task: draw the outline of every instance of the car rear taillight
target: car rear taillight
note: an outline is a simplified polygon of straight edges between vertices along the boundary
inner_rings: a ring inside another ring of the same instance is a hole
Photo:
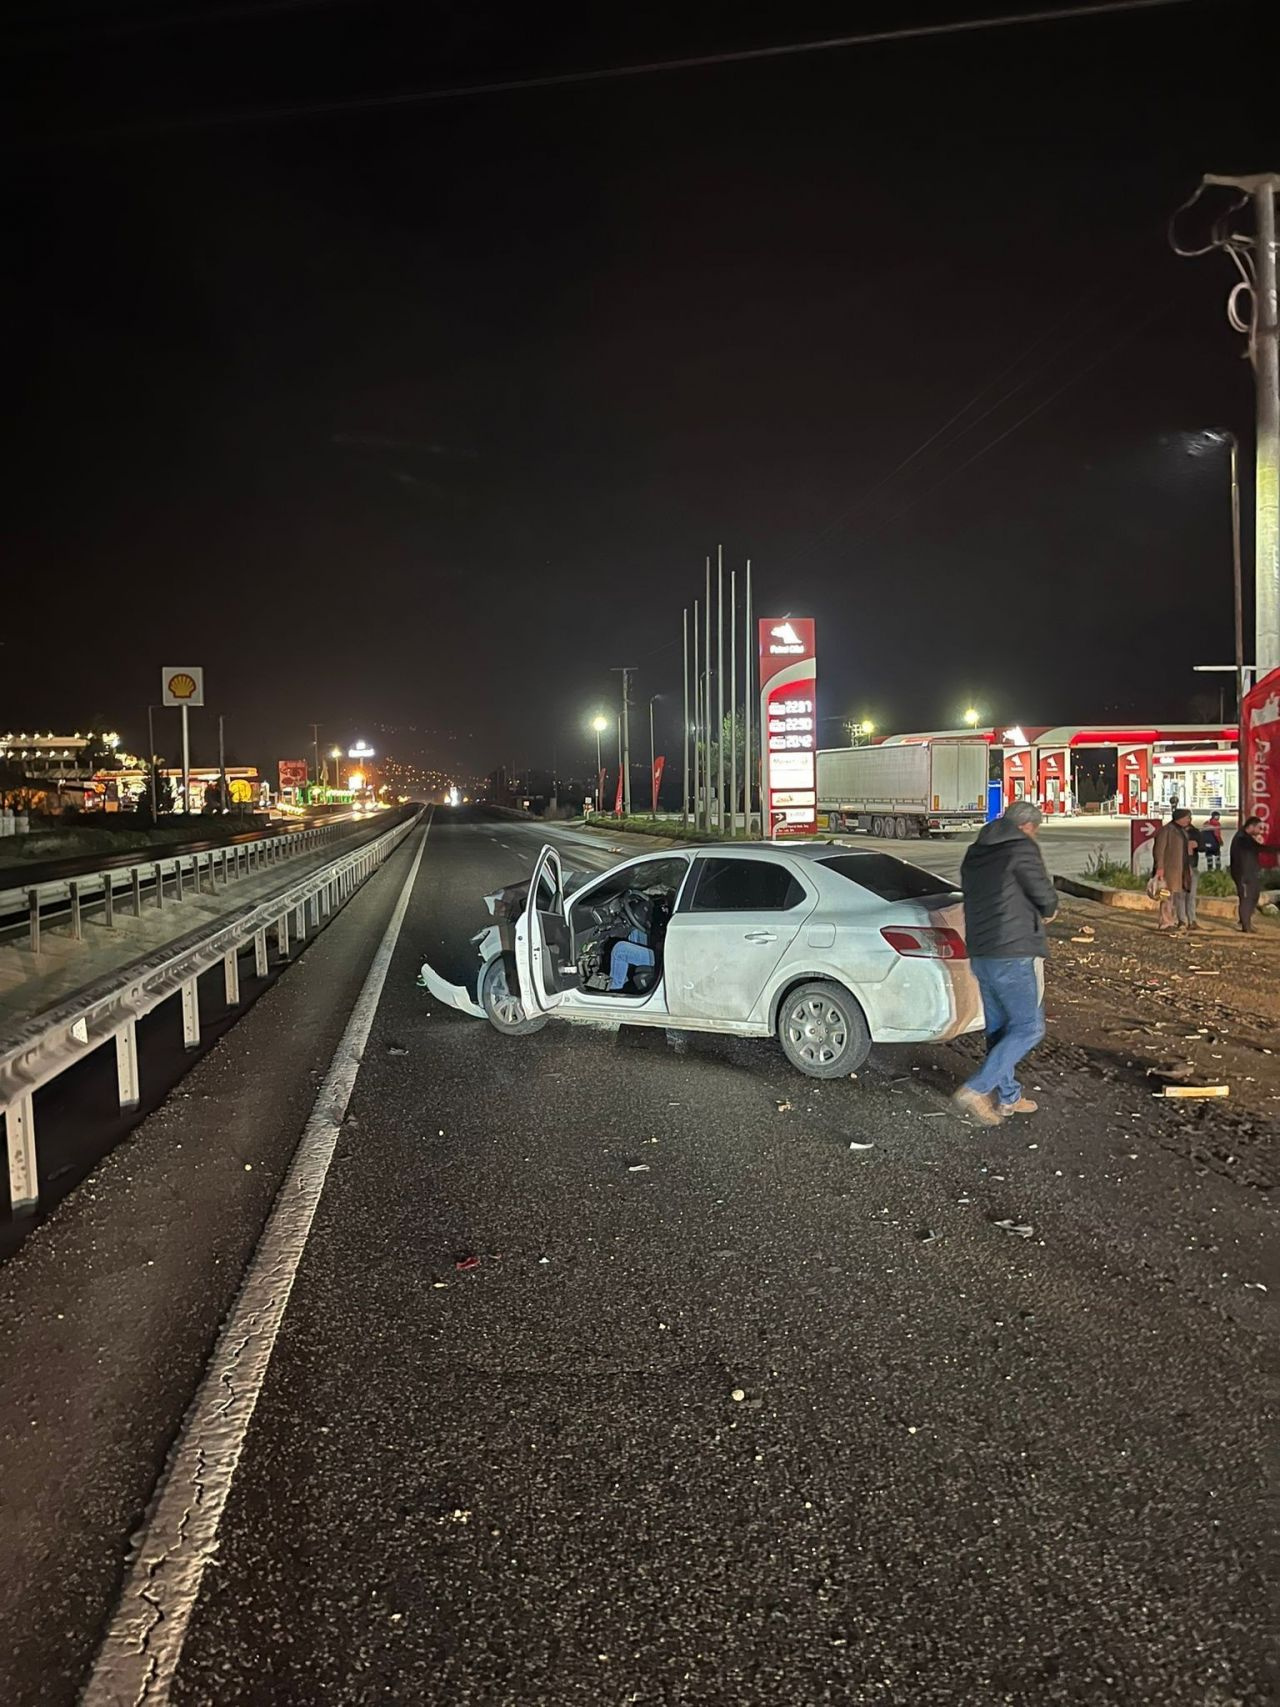
[[[951,928],[911,927],[886,927],[881,930],[882,937],[896,953],[905,957],[951,959],[964,959],[968,957],[965,941],[959,932]]]

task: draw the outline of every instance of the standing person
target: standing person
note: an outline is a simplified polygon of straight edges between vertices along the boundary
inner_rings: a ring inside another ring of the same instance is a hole
[[[1192,814],[1184,807],[1175,807],[1169,820],[1158,833],[1153,844],[1154,873],[1156,880],[1168,889],[1170,898],[1168,916],[1163,906],[1158,930],[1165,931],[1189,927],[1191,920],[1189,899],[1192,887],[1191,849],[1188,831]]]
[[[1198,882],[1202,832],[1190,821],[1187,827],[1187,834],[1189,853],[1189,886],[1186,903],[1188,929],[1198,930],[1197,909]]]
[[[1258,816],[1247,818],[1233,838],[1230,851],[1230,871],[1238,894],[1240,929],[1247,934],[1252,931],[1252,918],[1260,897],[1261,885],[1260,853],[1280,854],[1280,846],[1271,846],[1264,841],[1264,824]]]
[[[1046,951],[1045,923],[1057,915],[1057,896],[1035,841],[1043,816],[1035,804],[1022,799],[1011,804],[1002,817],[986,825],[966,853],[961,870],[970,963],[983,997],[988,1055],[983,1065],[953,1096],[955,1105],[985,1125],[994,1125],[1009,1115],[1035,1113],[1038,1104],[1025,1096],[1015,1074],[1018,1064],[1044,1035],[1043,964]]]
[[[1215,811],[1210,816],[1207,822],[1198,833],[1200,841],[1200,851],[1204,857],[1206,870],[1219,870],[1221,865],[1222,834],[1220,814]]]

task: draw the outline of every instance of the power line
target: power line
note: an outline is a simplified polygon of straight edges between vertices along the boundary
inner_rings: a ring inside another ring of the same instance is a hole
[[[866,513],[874,497],[889,486],[939,440],[943,441],[940,449],[951,450],[1018,393],[1045,377],[1063,354],[1099,329],[1092,324],[1092,310],[1104,293],[1114,288],[1108,280],[1087,289],[1065,313],[1032,339],[1017,355],[903,458],[832,519],[790,563],[793,568],[809,560],[823,542]],[[951,429],[1052,338],[1057,340],[1047,358],[1034,363],[1029,371],[1001,393],[988,406],[952,434]],[[1111,314],[1146,288],[1139,283],[1110,305]],[[1064,340],[1059,337],[1066,325],[1086,311],[1090,311],[1083,323]]]
[[[893,28],[756,48],[732,50],[577,71],[565,71],[461,85],[222,112],[86,132],[63,140],[74,141],[104,141],[177,130],[192,130],[281,121],[323,115],[394,109],[493,95],[614,82],[662,74],[760,62],[853,48],[934,39],[1037,24],[1083,20],[1198,4],[1200,0],[1095,0],[1091,3]]]
[[[1166,303],[1158,306],[1140,322],[1114,340],[1091,361],[1076,370],[1049,394],[931,486],[928,490],[917,495],[901,508],[884,519],[860,539],[865,542],[912,511],[925,498],[931,496],[995,448],[1103,362],[1116,354],[1170,310],[1170,304]]]

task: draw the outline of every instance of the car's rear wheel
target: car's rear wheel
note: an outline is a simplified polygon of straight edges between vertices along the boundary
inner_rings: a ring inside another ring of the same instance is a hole
[[[777,1026],[778,1039],[789,1061],[800,1071],[816,1078],[839,1078],[857,1071],[867,1059],[871,1045],[869,1029],[859,1004],[838,983],[816,980],[797,987],[785,999],[779,1011]]]
[[[903,816],[899,816],[895,819],[894,832],[896,839],[901,840],[907,839],[909,832],[907,819]]]
[[[505,958],[500,954],[488,962],[480,977],[480,1002],[491,1025],[502,1034],[512,1036],[526,1036],[538,1031],[546,1025],[548,1019],[543,1015],[526,1016],[518,994],[511,987]]]
[[[871,823],[871,834],[878,838],[883,837],[885,828],[883,818],[879,816],[873,816]]]

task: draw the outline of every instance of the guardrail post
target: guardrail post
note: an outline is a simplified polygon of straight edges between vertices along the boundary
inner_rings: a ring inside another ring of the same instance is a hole
[[[29,920],[29,945],[32,953],[38,955],[40,951],[40,923],[38,890],[32,888],[28,894]]]
[[[115,1041],[119,1107],[123,1109],[136,1107],[140,1100],[140,1086],[137,1048],[136,1021],[132,1018],[127,1020],[123,1026],[115,1035]]]
[[[134,916],[141,916],[141,886],[140,867],[131,867],[131,883]],[[157,865],[157,874],[160,869]]]
[[[175,861],[175,898],[179,903],[184,899],[184,882],[181,855]]]
[[[191,1049],[197,1047],[200,1041],[200,1021],[198,991],[198,983],[194,977],[183,982],[181,989],[181,999],[184,1048]]]
[[[299,943],[306,939],[307,927],[304,903],[299,903],[295,909],[294,930]]]
[[[317,889],[309,898],[309,927],[313,932],[319,928],[321,911],[320,904],[320,893]]]
[[[269,968],[269,961],[266,929],[261,929],[254,933],[255,973],[259,979],[264,979],[268,976]]]
[[[114,928],[114,892],[112,874],[108,871],[104,877],[104,924],[106,928]]]
[[[276,922],[277,949],[281,958],[286,960],[289,956],[289,925],[287,913],[282,913]]]
[[[68,885],[70,908],[71,936],[76,940],[83,940],[80,895],[78,882],[72,879]]]
[[[34,1125],[33,1094],[28,1092],[6,1106],[4,1111],[7,1140],[11,1207],[15,1214],[32,1210],[38,1206],[39,1194]]]
[[[238,949],[232,947],[224,955],[224,987],[226,1004],[230,1007],[238,1005],[240,999],[239,982]]]

